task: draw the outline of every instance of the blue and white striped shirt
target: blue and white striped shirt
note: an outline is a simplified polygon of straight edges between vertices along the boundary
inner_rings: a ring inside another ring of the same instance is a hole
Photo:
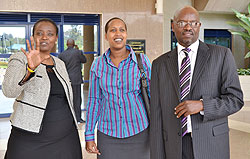
[[[101,56],[94,61],[91,67],[90,74],[89,93],[87,107],[86,117],[85,140],[88,141],[94,141],[94,131],[96,123],[98,122],[98,130],[110,136],[118,138],[125,138],[139,133],[148,127],[149,122],[148,121],[145,108],[141,94],[140,73],[137,63],[136,55],[135,54],[131,47],[127,45],[126,49],[130,51],[128,58],[124,59],[117,68],[113,63],[110,58],[110,48]],[[146,73],[148,86],[150,86],[151,69],[151,65],[149,60],[146,55],[142,55],[141,57],[145,73]],[[149,93],[150,88],[148,88]]]

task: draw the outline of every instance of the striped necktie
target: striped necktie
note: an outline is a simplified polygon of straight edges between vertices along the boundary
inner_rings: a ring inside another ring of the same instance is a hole
[[[185,54],[186,56],[182,61],[179,75],[180,79],[180,83],[181,97],[181,101],[184,101],[184,99],[189,93],[190,89],[190,85],[191,69],[190,59],[188,55],[188,54],[191,50],[190,48],[186,48],[182,50]],[[181,123],[182,125],[182,138],[187,132],[187,117],[182,117]]]

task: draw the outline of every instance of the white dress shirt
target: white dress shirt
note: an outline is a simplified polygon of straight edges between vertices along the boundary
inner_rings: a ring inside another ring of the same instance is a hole
[[[193,43],[193,44],[188,47],[188,48],[192,49],[191,50],[188,55],[189,55],[191,65],[191,69],[190,84],[191,86],[192,78],[193,74],[196,60],[199,43],[199,40],[197,40],[197,41]],[[182,50],[186,47],[184,47],[178,43],[177,43],[178,59],[178,69],[180,73],[181,64],[182,60],[186,57],[185,53]],[[192,132],[191,118],[189,114],[187,117],[187,130],[189,133]]]

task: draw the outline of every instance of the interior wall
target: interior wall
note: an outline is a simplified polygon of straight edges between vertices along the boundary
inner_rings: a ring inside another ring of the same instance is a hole
[[[227,29],[238,30],[238,28],[236,28],[228,24],[227,22],[231,21],[237,21],[234,14],[225,14],[207,13],[200,13],[200,20],[202,24],[201,26],[199,39],[200,38],[203,42],[204,40],[204,29]],[[232,35],[232,52],[234,56],[236,63],[237,67],[239,68],[243,68],[244,66],[244,61],[245,47],[245,43],[243,39],[239,36],[235,35]]]
[[[128,30],[128,39],[146,39],[146,53],[151,61],[163,52],[163,14],[156,14],[155,7],[155,0],[95,0],[63,0],[59,1],[43,0],[44,1],[36,0],[1,0],[0,11],[2,12],[6,11],[17,12],[39,12],[62,13],[98,13],[102,15],[101,29],[102,33],[101,44],[103,44],[101,47],[101,54],[108,48],[108,43],[104,39],[104,33],[103,29],[105,24],[107,20],[113,17],[119,17],[123,19],[127,24]]]

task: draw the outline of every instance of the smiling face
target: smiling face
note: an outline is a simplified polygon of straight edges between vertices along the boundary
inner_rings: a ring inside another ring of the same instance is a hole
[[[55,26],[51,23],[47,21],[40,21],[36,26],[34,32],[34,36],[33,34],[35,41],[38,39],[39,39],[40,45],[40,52],[46,53],[50,53],[54,46],[58,38],[58,36],[56,34],[56,30]]]
[[[127,32],[126,27],[124,22],[119,19],[115,19],[111,21],[110,21],[108,25],[107,33],[105,35],[105,39],[109,42],[110,48],[119,50],[120,49],[125,48],[127,37]]]
[[[199,34],[200,27],[201,25],[199,21],[199,15],[197,11],[194,8],[190,7],[186,7],[184,8],[175,14],[174,21],[172,24],[173,32],[174,32],[179,44],[180,44],[185,47],[187,47],[194,43],[198,38]],[[199,24],[197,25],[192,25],[191,27],[191,24]],[[187,24],[184,26],[180,24],[182,24]]]

